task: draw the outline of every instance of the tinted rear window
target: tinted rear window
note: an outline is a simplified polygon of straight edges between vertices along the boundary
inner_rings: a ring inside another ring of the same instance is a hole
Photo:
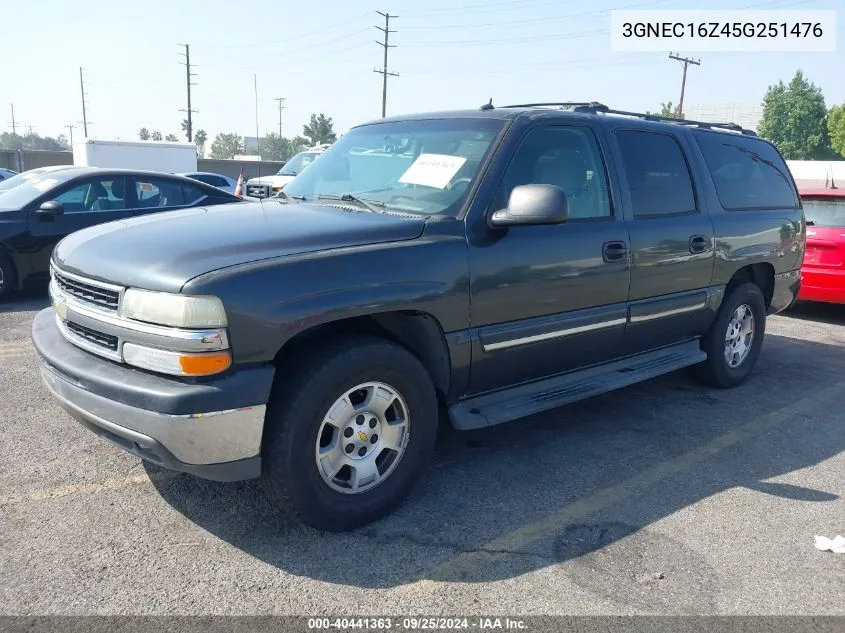
[[[815,226],[824,227],[828,227],[845,228],[845,196],[841,197],[802,197],[802,202],[807,223]]]
[[[634,215],[638,217],[659,216],[694,212],[696,208],[695,196],[686,160],[676,139],[668,134],[629,130],[619,130],[615,133],[622,156],[631,196]]]
[[[773,146],[762,140],[751,137],[722,133],[695,131],[695,136],[712,175],[718,196],[723,208],[731,210],[770,208],[797,208],[798,201],[785,163]]]

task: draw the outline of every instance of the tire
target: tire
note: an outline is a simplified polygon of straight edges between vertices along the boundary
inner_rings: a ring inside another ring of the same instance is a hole
[[[764,338],[766,321],[766,308],[762,293],[756,284],[747,282],[729,286],[723,301],[715,321],[701,343],[701,348],[709,355],[706,361],[693,367],[693,375],[699,380],[707,385],[719,388],[733,388],[743,383],[751,373],[758,359]],[[738,321],[733,320],[743,308],[751,311],[750,318],[741,319],[747,324],[737,329]],[[733,344],[730,356],[727,348],[729,335]],[[747,325],[753,326],[750,341],[747,336]]]
[[[15,290],[17,286],[17,273],[11,258],[4,252],[0,249],[0,301],[7,299]]]
[[[262,477],[271,498],[305,524],[325,531],[344,531],[366,524],[387,514],[404,499],[430,459],[436,441],[438,425],[438,404],[433,384],[423,365],[403,347],[375,337],[354,335],[332,341],[294,360],[277,380],[271,397],[262,450]],[[380,394],[379,402],[390,404],[385,413],[356,400]],[[382,385],[377,387],[349,391],[361,385]],[[384,435],[378,439],[376,432],[384,429]],[[334,415],[333,425],[327,420]],[[374,467],[381,473],[376,478]]]

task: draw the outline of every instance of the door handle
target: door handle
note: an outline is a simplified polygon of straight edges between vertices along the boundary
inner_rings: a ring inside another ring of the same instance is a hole
[[[603,243],[602,252],[603,260],[608,263],[623,261],[627,258],[628,251],[628,247],[626,243],[622,241],[612,241]]]
[[[701,253],[709,251],[711,246],[711,240],[703,235],[695,235],[690,237],[689,242],[689,249],[690,253]]]

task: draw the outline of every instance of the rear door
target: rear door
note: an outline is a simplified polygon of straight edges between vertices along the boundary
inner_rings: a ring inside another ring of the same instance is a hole
[[[684,150],[682,138],[666,131],[617,127],[613,134],[628,194],[627,223],[631,241],[632,265],[629,299],[630,320],[625,336],[625,354],[637,353],[690,338],[705,331],[709,320],[706,308],[713,271],[715,253],[714,228],[695,187],[689,160]]]

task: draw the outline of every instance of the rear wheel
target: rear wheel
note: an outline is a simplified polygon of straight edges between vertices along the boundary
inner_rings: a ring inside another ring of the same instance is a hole
[[[10,257],[0,249],[0,300],[6,299],[10,296],[17,286],[17,276],[15,267]]]
[[[702,348],[708,355],[708,359],[693,368],[693,374],[704,383],[718,388],[729,388],[737,386],[746,380],[755,366],[762,346],[766,322],[766,308],[762,293],[756,284],[748,282],[728,287],[728,293],[710,330],[702,341]]]
[[[303,522],[319,529],[336,531],[354,528],[385,515],[404,498],[430,458],[437,434],[438,410],[434,387],[424,367],[410,352],[395,344],[373,337],[356,336],[332,343],[312,352],[297,365],[299,372],[279,381],[271,402],[262,453],[263,476],[271,496]]]

